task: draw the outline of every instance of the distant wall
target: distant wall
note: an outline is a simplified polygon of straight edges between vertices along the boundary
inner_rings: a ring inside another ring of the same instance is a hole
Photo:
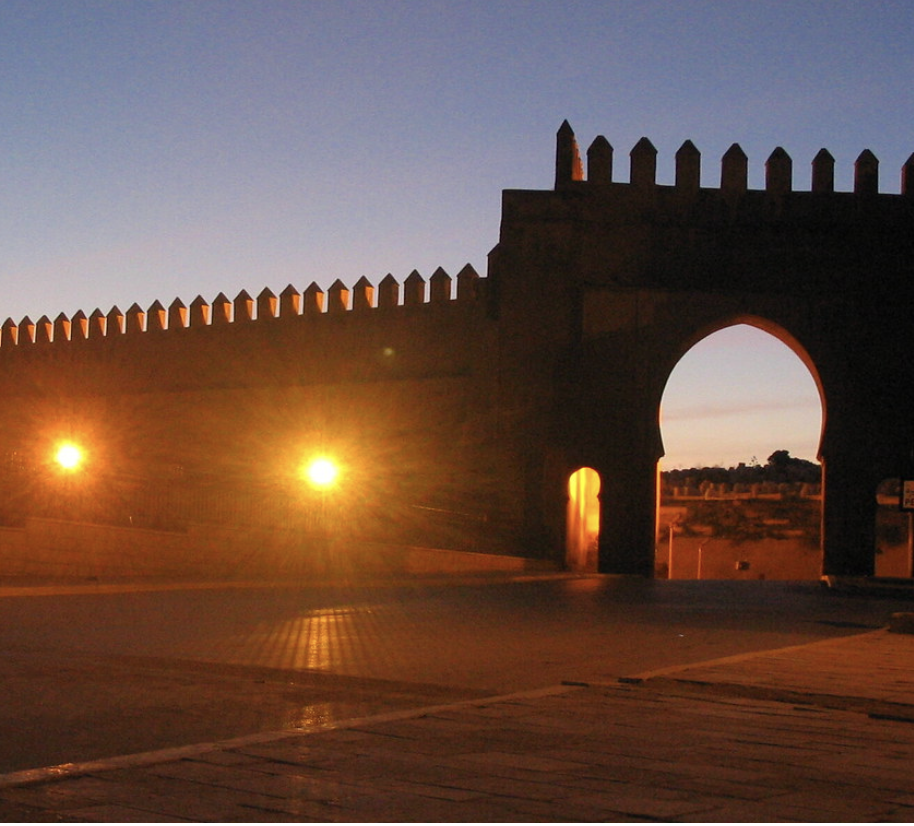
[[[722,538],[674,536],[672,579],[775,580],[818,580],[821,574],[821,556],[818,549],[802,541],[788,539],[738,542]],[[668,543],[660,542],[656,562],[658,576],[665,579],[668,575],[670,555]]]

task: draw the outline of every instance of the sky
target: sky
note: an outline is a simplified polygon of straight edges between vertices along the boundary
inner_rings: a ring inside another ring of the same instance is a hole
[[[771,335],[751,326],[735,324],[697,343],[679,362],[667,382],[661,408],[661,428],[666,454],[660,463],[662,469],[720,466],[731,467],[742,462],[764,464],[776,450],[787,450],[794,457],[816,462],[822,423],[822,406],[817,386],[809,370],[789,348]]]
[[[600,133],[617,149],[616,179],[627,180],[626,154],[643,135],[658,148],[658,183],[673,183],[673,153],[688,138],[703,152],[703,186],[718,185],[720,156],[736,141],[749,156],[749,185],[761,189],[765,158],[779,145],[794,159],[795,188],[809,188],[809,163],[822,146],[836,158],[836,189],[851,189],[854,159],[867,147],[881,160],[881,191],[899,192],[900,167],[914,150],[914,3],[904,2],[688,2],[569,0],[565,2],[393,0],[119,2],[0,0],[0,320],[140,305],[273,289],[380,280],[389,272],[402,281],[414,268],[427,278],[439,265],[454,275],[468,262],[485,276],[487,254],[498,241],[501,190],[552,188],[555,131],[568,118],[583,149]],[[739,419],[740,401],[732,386],[722,394],[726,410],[696,418],[696,399],[664,397],[664,420],[715,433],[718,444],[666,457],[670,466],[688,465],[694,453],[711,465],[766,458],[767,447],[722,439],[722,428]],[[750,339],[705,344],[731,365],[757,356],[763,346]],[[806,390],[786,384],[781,372],[765,398],[799,399]],[[753,427],[764,428],[770,416],[753,396],[742,403]],[[803,458],[814,458],[819,422],[815,423],[795,445]]]

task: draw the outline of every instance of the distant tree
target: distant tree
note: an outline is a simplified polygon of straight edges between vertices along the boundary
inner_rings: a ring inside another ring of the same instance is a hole
[[[791,460],[789,451],[781,449],[775,451],[768,457],[767,462],[768,465],[774,468],[781,469],[787,467]]]
[[[819,464],[790,456],[789,450],[776,450],[769,456],[765,465],[760,464],[754,455],[749,463],[739,463],[736,467],[724,468],[719,466],[671,470],[662,472],[663,481],[670,485],[697,488],[707,481],[713,484],[751,484],[767,482],[783,483],[787,482],[815,484],[819,483],[821,478],[821,469]]]
[[[792,457],[787,450],[776,450],[768,458],[766,468],[768,477],[765,481],[785,482],[818,483],[821,477],[821,469],[819,465],[810,461]]]

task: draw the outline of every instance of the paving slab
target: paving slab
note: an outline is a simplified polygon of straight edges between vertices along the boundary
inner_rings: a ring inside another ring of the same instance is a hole
[[[284,731],[172,750],[0,776],[1,820],[93,822],[246,820],[255,821],[613,821],[729,822],[734,821],[914,821],[911,768],[914,754],[914,636],[881,631],[632,676],[618,683],[561,685],[538,691],[395,712],[329,725],[317,731]]]

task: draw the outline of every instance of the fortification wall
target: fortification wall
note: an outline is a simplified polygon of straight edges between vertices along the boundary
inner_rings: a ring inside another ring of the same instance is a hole
[[[909,290],[909,286],[895,276],[900,258],[911,258],[914,246],[910,231],[914,209],[914,154],[901,167],[900,195],[880,192],[880,163],[872,152],[864,149],[855,161],[853,192],[835,191],[835,159],[823,148],[811,162],[809,189],[795,187],[793,161],[784,149],[778,146],[765,161],[765,189],[748,188],[749,159],[736,143],[720,159],[719,186],[701,186],[701,152],[687,140],[675,155],[675,181],[667,185],[657,181],[657,151],[645,137],[629,152],[629,182],[613,180],[613,147],[599,135],[588,148],[586,177],[574,134],[566,121],[557,137],[555,189],[538,192],[507,190],[503,196],[503,243],[540,261],[560,258],[579,281],[592,285],[657,288],[688,292],[738,290],[818,296],[829,290],[861,292]]]
[[[813,160],[809,191],[794,190],[792,158],[780,147],[766,160],[764,190],[749,190],[747,156],[736,144],[722,157],[719,187],[701,187],[700,152],[687,140],[676,155],[675,182],[657,183],[656,149],[645,138],[631,150],[629,182],[613,180],[613,148],[599,136],[587,151],[587,177],[571,127],[564,123],[557,136],[555,189],[548,191],[504,191],[500,235],[483,280],[468,266],[453,279],[446,273],[344,285],[204,300],[38,319],[0,324],[0,460],[0,524],[17,531],[28,518],[212,536],[224,529],[324,538],[343,529],[362,543],[422,545],[466,551],[505,550],[562,559],[568,477],[588,465],[601,475],[600,570],[650,575],[653,570],[657,461],[663,452],[658,413],[664,386],[678,359],[701,337],[728,324],[754,322],[795,348],[816,376],[825,402],[823,532],[827,573],[867,573],[872,567],[874,488],[909,451],[914,402],[898,389],[914,385],[914,367],[908,355],[914,282],[914,155],[903,166],[900,194],[880,193],[878,159],[865,150],[855,163],[854,192],[834,191],[834,160],[825,149]],[[304,493],[298,471],[305,456],[330,452],[345,467],[346,483],[332,497]],[[86,472],[61,477],[48,456],[63,437],[85,445]]]
[[[138,529],[129,540],[138,547],[149,544],[141,530],[158,529],[182,536],[165,541],[221,570],[232,563],[214,562],[211,538],[217,534],[230,559],[246,541],[261,547],[279,543],[269,557],[277,563],[290,535],[313,546],[315,537],[348,536],[363,541],[504,552],[510,545],[512,497],[500,482],[494,362],[497,330],[487,310],[484,281],[468,266],[455,279],[440,269],[426,282],[415,272],[401,286],[389,276],[376,289],[364,279],[350,291],[338,282],[325,293],[313,285],[302,293],[290,286],[277,297],[266,289],[255,302],[244,293],[231,302],[221,296],[207,302],[118,311],[3,324],[0,348],[0,390],[7,401],[0,413],[0,448],[5,466],[0,519],[15,530],[29,517]],[[299,478],[303,461],[319,453],[329,454],[344,467],[344,479],[332,495],[315,495]],[[74,441],[86,450],[86,467],[64,479],[51,459],[60,440]],[[219,532],[239,528],[246,538]]]

